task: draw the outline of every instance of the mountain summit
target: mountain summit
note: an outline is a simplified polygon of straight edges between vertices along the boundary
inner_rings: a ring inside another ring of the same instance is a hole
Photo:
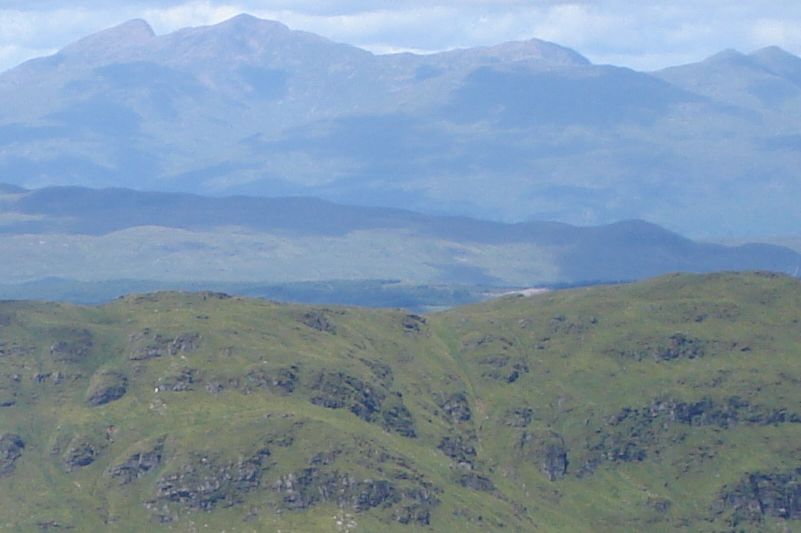
[[[125,48],[141,46],[149,42],[156,37],[155,33],[152,28],[144,19],[134,19],[114,27],[104,30],[81,39],[61,50],[61,54],[73,56],[80,55],[91,55],[96,57],[104,51],[110,54],[104,58],[109,59],[115,58],[114,53]]]
[[[801,216],[792,199],[801,196],[801,67],[801,59],[774,48],[748,55],[728,53],[713,60],[652,73],[593,64],[576,52],[553,43],[531,40],[427,55],[403,54],[378,55],[274,22],[242,15],[216,25],[184,29],[157,37],[144,21],[133,21],[83,39],[51,57],[31,61],[0,75],[0,175],[22,186],[64,185],[115,186],[212,194],[307,195],[344,203],[387,206],[508,221],[547,219],[586,225],[639,217],[691,236],[752,235],[796,232]]]

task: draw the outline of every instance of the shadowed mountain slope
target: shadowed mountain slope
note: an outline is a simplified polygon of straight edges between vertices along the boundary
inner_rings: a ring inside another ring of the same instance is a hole
[[[184,194],[139,192],[125,189],[96,190],[73,187],[57,187],[28,191],[10,190],[0,197],[0,247],[17,261],[7,264],[3,279],[13,282],[53,277],[70,278],[86,281],[129,279],[195,282],[283,282],[372,279],[377,280],[395,279],[413,283],[436,283],[502,286],[525,286],[634,280],[674,271],[765,270],[792,273],[801,265],[801,256],[785,247],[766,245],[725,246],[695,242],[647,222],[632,220],[596,227],[580,227],[554,222],[501,223],[468,218],[425,215],[405,210],[347,206],[314,199],[238,197],[215,198]]]

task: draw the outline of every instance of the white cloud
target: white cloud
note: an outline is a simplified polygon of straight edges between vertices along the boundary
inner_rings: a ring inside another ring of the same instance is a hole
[[[142,14],[142,18],[147,19],[158,33],[164,33],[184,27],[216,24],[246,11],[244,6],[214,3],[210,1],[203,2],[190,2],[166,8],[148,8]]]
[[[768,18],[758,20],[754,25],[752,31],[753,41],[762,46],[776,45],[795,50],[801,49],[801,24],[797,21],[792,21]]]

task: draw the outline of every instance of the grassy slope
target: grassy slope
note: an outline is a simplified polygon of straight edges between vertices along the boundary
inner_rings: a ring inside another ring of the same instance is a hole
[[[801,415],[801,284],[786,277],[723,274],[702,277],[670,276],[631,286],[582,289],[529,297],[512,297],[431,316],[423,324],[399,311],[303,307],[212,295],[167,293],[122,299],[97,309],[56,304],[3,303],[0,307],[0,402],[17,402],[0,410],[0,434],[18,433],[26,445],[11,474],[0,476],[0,528],[33,531],[53,522],[80,530],[143,530],[169,518],[171,529],[319,531],[493,530],[528,531],[722,531],[731,529],[733,509],[719,506],[720,496],[750,472],[781,472],[800,467],[801,423],[759,421],[778,410]],[[689,424],[663,414],[647,415],[651,406],[708,401],[725,406],[734,396],[747,403],[736,421],[716,422],[713,409]],[[350,478],[364,494],[367,480],[389,480],[400,499],[383,499],[361,513],[332,494],[347,484]],[[186,501],[158,500],[158,486],[172,474],[184,475],[177,483],[196,492],[206,482],[223,484],[208,512]],[[329,494],[294,510],[279,482],[313,467],[320,476],[348,474],[329,484],[309,481],[309,494]],[[108,472],[137,452],[150,450],[163,439],[163,460],[124,486]],[[93,408],[86,404],[88,390],[107,377],[105,370],[127,377],[127,391],[120,399]],[[235,487],[224,480],[265,447],[271,455],[259,464],[257,484]],[[430,524],[402,525],[396,519],[420,501],[424,490],[441,503],[427,505]],[[416,437],[405,436],[383,416],[400,402],[411,412]],[[358,417],[348,409],[378,390],[381,406],[372,417]],[[259,375],[275,377],[294,365],[298,379],[290,391]],[[546,474],[549,450],[566,452],[568,466]],[[767,517],[757,527],[770,531],[798,528],[799,523]],[[166,391],[187,368],[196,370],[186,392]],[[335,399],[344,394],[344,408],[327,408],[310,401],[326,392]],[[91,463],[82,467],[68,464],[87,444],[95,453]],[[448,436],[464,445],[450,458],[437,447]],[[146,360],[130,360],[145,346],[162,347],[160,356]],[[465,478],[492,480],[495,489],[477,491]],[[322,452],[330,459],[309,461]],[[343,383],[357,383],[355,393]]]

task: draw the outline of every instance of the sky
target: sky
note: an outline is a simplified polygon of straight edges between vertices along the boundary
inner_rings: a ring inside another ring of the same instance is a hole
[[[280,21],[294,29],[309,31],[379,53],[408,51],[424,53],[538,37],[573,48],[596,63],[626,66],[640,70],[651,70],[700,60],[728,47],[745,52],[775,44],[801,56],[801,0],[594,0],[147,0],[0,0],[0,72],[30,58],[51,54],[74,40],[133,18],[145,18],[160,35],[183,27],[213,24],[242,13]]]

